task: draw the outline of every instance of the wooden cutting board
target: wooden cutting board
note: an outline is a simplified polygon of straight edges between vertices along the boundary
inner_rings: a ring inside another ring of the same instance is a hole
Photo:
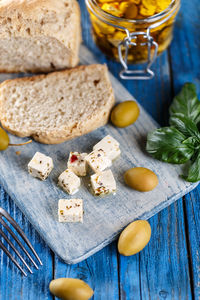
[[[182,180],[179,176],[182,172],[180,166],[163,163],[153,159],[144,151],[147,133],[159,125],[141,108],[140,117],[134,125],[124,129],[118,129],[109,124],[91,133],[59,145],[43,145],[35,142],[20,149],[22,155],[15,155],[16,148],[12,147],[0,153],[0,182],[9,194],[52,250],[67,263],[71,264],[79,262],[103,248],[117,237],[122,228],[135,219],[147,219],[195,188],[198,184],[192,184]],[[111,195],[103,198],[94,197],[88,190],[89,178],[83,178],[81,188],[75,197],[84,199],[84,223],[67,224],[58,222],[57,213],[58,199],[63,198],[69,199],[74,196],[66,195],[57,185],[57,179],[60,173],[66,169],[69,151],[77,151],[90,152],[94,144],[108,134],[109,134],[119,141],[122,153],[120,157],[113,163],[112,170],[117,183],[117,192],[115,196]],[[155,190],[145,193],[136,192],[124,185],[123,175],[124,171],[135,166],[146,167],[154,171],[159,176],[159,184]],[[55,167],[47,180],[43,182],[30,176],[27,171],[27,164],[37,150],[52,157]],[[110,75],[117,102],[134,99],[125,88],[121,85],[117,79]],[[89,64],[97,62],[89,50],[82,46],[80,53],[81,64]],[[0,82],[13,76],[0,74]],[[12,143],[20,142],[20,138],[11,136]]]

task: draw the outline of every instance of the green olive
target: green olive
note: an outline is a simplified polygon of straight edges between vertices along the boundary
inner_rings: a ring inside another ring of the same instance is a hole
[[[143,220],[138,220],[129,224],[122,232],[119,238],[118,243],[118,249],[119,253],[125,256],[130,256],[135,254],[141,251],[148,243],[150,239],[151,235],[151,229],[150,225],[147,221]]]
[[[132,188],[136,190],[141,192],[145,192],[153,190],[158,184],[158,178],[156,174],[152,171],[146,168],[140,167],[136,167],[130,169],[125,172],[124,177],[125,183]]]
[[[6,150],[8,148],[9,142],[9,137],[7,133],[1,128],[0,129],[0,151]]]
[[[132,124],[136,121],[139,116],[140,112],[138,104],[134,101],[126,101],[119,104],[114,107],[111,113],[111,122],[117,127],[122,127],[120,128],[126,127]]]
[[[93,291],[88,284],[83,281],[79,279],[69,278],[57,278],[59,279],[52,280],[50,283],[49,288],[51,293],[55,296],[61,299],[66,300],[86,300],[90,299],[93,295]]]

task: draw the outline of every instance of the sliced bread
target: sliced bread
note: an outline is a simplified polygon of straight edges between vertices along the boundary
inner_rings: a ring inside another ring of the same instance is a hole
[[[79,6],[76,0],[0,0],[0,72],[46,72],[58,70],[76,66],[78,62],[78,56],[81,39],[80,12]]]
[[[74,69],[26,78],[20,78],[6,81],[0,84],[0,119],[3,127],[12,133],[22,137],[31,136],[37,141],[48,144],[53,144],[60,143],[89,132],[107,123],[111,109],[114,103],[114,97],[112,87],[109,79],[107,67],[104,65],[90,65],[88,66],[79,66]]]

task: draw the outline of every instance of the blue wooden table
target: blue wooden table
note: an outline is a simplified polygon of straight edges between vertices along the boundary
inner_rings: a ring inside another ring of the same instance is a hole
[[[22,214],[2,188],[0,188],[0,206],[6,209],[14,218],[24,230],[43,262],[43,266],[27,278],[22,277],[20,273],[3,252],[0,252],[0,300],[41,300],[54,299],[48,289],[49,282],[54,278],[63,277],[71,277],[80,278],[88,282],[95,291],[93,300],[158,300],[169,300],[173,299],[181,300],[200,299],[200,188],[198,188],[175,203],[150,219],[152,230],[152,236],[149,244],[142,252],[132,257],[125,257],[118,255],[117,246],[115,242],[81,263],[74,265],[66,265],[49,249],[28,221]],[[200,96],[200,7],[199,0],[182,0],[182,6],[176,24],[173,43],[167,52],[158,58],[154,66],[156,76],[152,81],[122,82],[141,104],[162,126],[167,124],[168,118],[168,108],[173,97],[185,82],[190,81],[196,84]],[[92,41],[88,17],[83,0],[80,0],[82,15],[83,37],[85,43],[98,57],[100,62],[106,62],[111,72],[117,76],[120,69],[120,65],[105,58],[96,47]]]

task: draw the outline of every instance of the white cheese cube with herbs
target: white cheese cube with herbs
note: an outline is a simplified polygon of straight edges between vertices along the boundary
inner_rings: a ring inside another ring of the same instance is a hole
[[[96,196],[101,196],[110,194],[116,192],[116,183],[113,174],[111,170],[107,170],[97,174],[93,174],[91,177],[91,184],[93,191]]]
[[[71,152],[70,153],[68,161],[68,165],[67,165],[69,169],[73,171],[77,176],[86,176],[87,174],[87,164],[85,160],[85,158],[87,155],[87,153]]]
[[[111,166],[112,164],[111,160],[107,157],[105,151],[102,149],[99,149],[95,150],[86,156],[85,159],[86,161],[95,173],[101,172],[102,171]]]
[[[48,177],[53,168],[53,162],[52,158],[43,154],[37,151],[31,160],[28,164],[28,172],[34,177],[44,180]]]
[[[81,199],[60,199],[58,203],[58,218],[59,222],[83,222],[83,200]]]
[[[103,149],[107,156],[110,160],[114,160],[119,156],[121,152],[119,147],[119,143],[113,137],[109,135],[108,135],[105,137],[93,147],[93,150],[102,149]]]
[[[69,194],[72,195],[76,193],[78,191],[81,184],[80,178],[73,172],[71,170],[67,169],[62,173],[61,174],[58,179],[58,185],[65,191]]]

